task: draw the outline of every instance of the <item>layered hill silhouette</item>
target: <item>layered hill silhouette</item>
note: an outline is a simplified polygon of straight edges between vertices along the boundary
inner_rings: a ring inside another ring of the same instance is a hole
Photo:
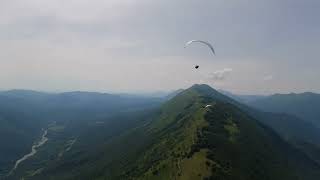
[[[309,92],[297,94],[296,93],[286,94],[277,94],[264,98],[259,99],[255,101],[250,102],[249,104],[264,111],[270,112],[281,113],[285,113],[293,115],[313,124],[320,128],[320,94],[313,93]]]

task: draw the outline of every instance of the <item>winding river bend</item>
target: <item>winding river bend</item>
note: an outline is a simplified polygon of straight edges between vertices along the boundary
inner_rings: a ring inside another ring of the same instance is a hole
[[[47,132],[47,130],[45,130],[43,134],[41,139],[36,143],[32,146],[32,148],[31,152],[23,156],[23,157],[16,161],[15,165],[11,171],[10,171],[9,175],[13,173],[15,169],[19,166],[19,164],[31,157],[35,155],[37,152],[37,148],[38,148],[45,144],[48,140],[47,136],[46,138]]]

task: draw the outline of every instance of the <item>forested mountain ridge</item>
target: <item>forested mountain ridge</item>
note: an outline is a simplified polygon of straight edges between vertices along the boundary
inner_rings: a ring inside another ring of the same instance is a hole
[[[22,164],[10,178],[17,179],[23,177],[27,179],[81,179],[149,179],[153,180],[172,179],[191,180],[204,179],[217,179],[230,180],[237,179],[250,180],[261,179],[284,180],[288,179],[317,180],[320,176],[320,167],[318,163],[305,153],[285,140],[282,135],[280,136],[256,118],[260,118],[261,113],[256,114],[248,107],[241,104],[206,85],[195,85],[190,88],[180,92],[159,106],[147,109],[143,107],[113,115],[108,118],[100,118],[88,121],[72,121],[72,123],[64,124],[60,122],[48,128],[48,142],[41,148],[36,156]],[[263,120],[267,121],[270,117],[264,116]]]
[[[291,114],[315,125],[320,128],[320,94],[313,93],[309,92],[297,94],[296,93],[286,94],[277,94],[260,99],[249,103],[250,106],[254,107],[266,112],[283,113]]]
[[[181,93],[163,106],[162,117],[151,124],[151,129],[159,134],[158,140],[140,159],[132,171],[127,172],[128,178],[137,179],[301,179],[316,179],[320,177],[318,171],[320,166],[306,157],[306,156],[284,141],[271,130],[255,120],[235,106],[227,102],[229,99],[206,85],[196,85]],[[297,160],[310,168],[301,167],[296,161]],[[206,105],[212,106],[205,108]]]
[[[308,103],[307,107],[315,103],[313,102],[318,102],[317,98],[313,99],[309,97],[315,97],[318,95],[315,93],[309,93],[295,94],[293,93],[285,95],[286,94],[278,94],[271,96],[260,96],[254,100],[246,101],[241,100],[241,96],[239,97],[232,94],[223,92],[232,99],[228,99],[228,102],[235,105],[241,109],[249,114],[260,122],[274,130],[277,133],[285,140],[294,146],[302,150],[310,157],[316,161],[320,163],[320,131],[319,127],[315,126],[313,122],[309,120],[304,119],[308,119],[309,115],[305,114],[307,112],[302,108],[299,112],[292,109],[293,105],[298,108],[303,107]],[[314,118],[319,120],[320,116],[317,115],[319,106],[314,106],[307,109]],[[275,104],[275,101],[282,101],[278,104]],[[278,100],[272,101],[274,100],[268,101],[274,98]],[[305,112],[301,114],[301,110]],[[294,102],[295,104],[289,103]],[[238,101],[233,101],[236,99]],[[296,113],[291,113],[293,111]]]
[[[104,93],[86,92],[49,93],[26,90],[12,90],[0,92],[0,143],[2,144],[0,147],[0,177],[5,176],[14,165],[16,160],[31,151],[31,147],[40,137],[43,130],[47,128],[49,124],[55,122],[64,126],[71,123],[74,129],[78,129],[88,123],[94,124],[102,119],[105,121],[120,113],[124,113],[141,109],[151,108],[164,101],[159,98],[149,98],[137,96],[129,97]]]

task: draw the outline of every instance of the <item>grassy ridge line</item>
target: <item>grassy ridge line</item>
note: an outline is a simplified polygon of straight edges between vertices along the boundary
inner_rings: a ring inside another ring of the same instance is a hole
[[[268,128],[263,126],[250,116],[235,106],[229,103],[228,99],[218,94],[214,91],[210,91],[209,87],[200,85],[189,89],[180,94],[163,106],[161,116],[151,124],[150,128],[157,138],[157,142],[150,147],[139,159],[136,163],[136,167],[130,171],[125,173],[125,179],[159,180],[166,179],[177,179],[181,180],[196,179],[216,179],[231,180],[235,179],[246,180],[248,179],[253,180],[270,179],[274,180],[317,179],[316,177],[320,177],[316,172],[316,168],[306,159],[301,156],[301,153],[294,150],[278,136]],[[299,171],[299,165],[295,160],[303,162],[307,166],[313,169],[309,171],[307,167]],[[215,104],[208,109],[203,108],[207,104]]]
[[[138,166],[125,174],[130,174],[125,178],[130,179],[155,179],[153,180],[162,179],[201,179],[211,175],[205,165],[206,159],[206,151],[204,150],[193,155],[192,152],[192,147],[197,143],[198,139],[197,132],[204,127],[208,125],[204,119],[204,115],[206,110],[198,93],[192,90],[187,90],[174,98],[163,106],[162,113],[159,118],[154,121],[150,126],[150,130],[156,138],[157,142],[151,148],[147,150],[137,163]],[[195,167],[201,167],[199,168],[193,168]]]

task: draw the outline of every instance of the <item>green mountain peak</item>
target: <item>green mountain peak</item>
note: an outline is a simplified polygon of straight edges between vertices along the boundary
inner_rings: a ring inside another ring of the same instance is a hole
[[[125,173],[127,179],[182,179],[221,179],[225,180],[232,179],[282,179],[297,179],[300,177],[306,177],[304,173],[300,174],[300,172],[294,173],[298,169],[303,167],[296,164],[295,160],[302,162],[311,169],[320,169],[310,161],[302,156],[286,143],[272,131],[259,123],[244,112],[234,105],[229,103],[234,101],[233,100],[221,94],[217,91],[209,86],[204,84],[196,84],[180,93],[162,106],[160,115],[149,126],[152,136],[156,136],[155,140],[152,146],[147,149],[135,164],[133,169]],[[212,105],[209,107],[204,107],[208,104]],[[312,172],[304,169],[304,172]]]

